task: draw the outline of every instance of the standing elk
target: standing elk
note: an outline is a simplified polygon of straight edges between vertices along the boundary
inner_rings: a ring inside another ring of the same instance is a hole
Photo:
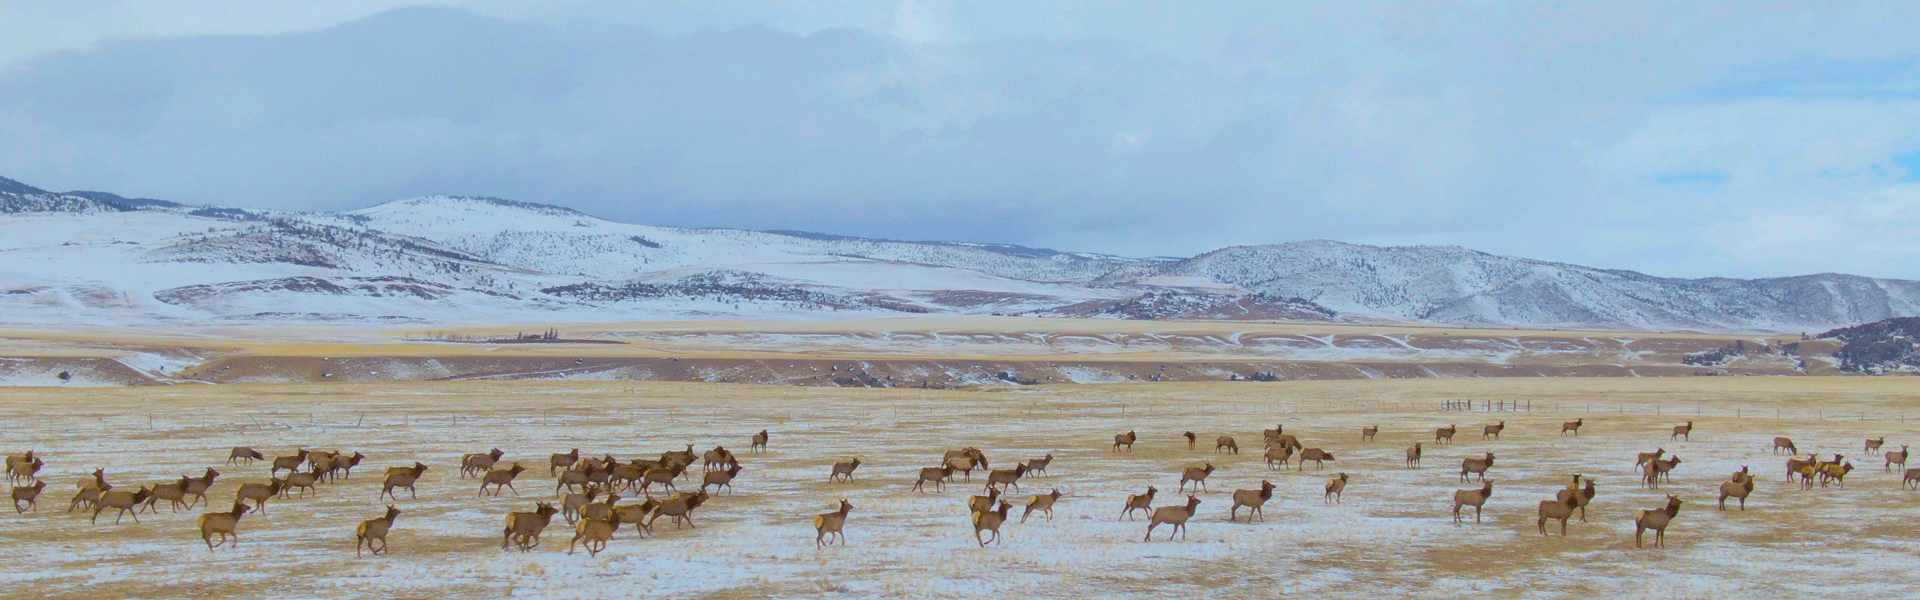
[[[1471,506],[1476,509],[1476,523],[1481,522],[1482,510],[1485,503],[1491,496],[1493,492],[1493,481],[1483,481],[1483,486],[1478,489],[1466,489],[1456,490],[1453,495],[1453,518],[1456,523],[1462,523],[1462,507]]]
[[[1505,424],[1504,419],[1495,425],[1487,425],[1483,427],[1483,440],[1486,440],[1490,435],[1493,439],[1498,440],[1502,431],[1504,430]]]
[[[1373,441],[1379,430],[1379,425],[1375,425],[1361,428],[1361,441],[1366,442]]]
[[[1189,495],[1187,504],[1183,506],[1171,506],[1155,509],[1150,516],[1150,522],[1145,536],[1142,541],[1150,541],[1153,529],[1163,523],[1172,525],[1173,529],[1169,534],[1170,541],[1177,532],[1184,540],[1186,536],[1186,523],[1192,517],[1201,501],[1197,497]]]
[[[1415,445],[1406,450],[1406,460],[1407,468],[1417,469],[1419,467],[1423,453],[1422,443],[1416,441]]]
[[[769,431],[764,429],[751,437],[750,445],[750,452],[761,452],[765,451],[769,438]]]
[[[1738,499],[1740,509],[1743,513],[1745,500],[1754,491],[1754,483],[1748,467],[1744,466],[1741,470],[1734,473],[1729,481],[1722,483],[1719,488],[1720,494],[1718,501],[1718,507],[1719,511],[1725,511],[1725,500],[1730,497]]]
[[[1570,431],[1577,437],[1579,437],[1579,430],[1583,424],[1583,418],[1577,418],[1575,421],[1562,423],[1561,432],[1563,436]]]
[[[1325,498],[1328,503],[1340,503],[1342,500],[1343,492],[1349,481],[1349,475],[1344,472],[1340,472],[1337,477],[1329,479],[1325,486]]]
[[[1897,464],[1904,470],[1909,454],[1907,445],[1902,445],[1900,450],[1896,452],[1889,452],[1885,453],[1885,463],[1884,467],[1886,472],[1892,472],[1892,467]]]
[[[1125,446],[1127,452],[1131,453],[1133,445],[1137,440],[1137,433],[1131,430],[1124,434],[1118,434],[1114,436],[1114,441],[1111,452],[1119,452],[1122,446]]]
[[[837,536],[842,546],[846,545],[843,529],[847,517],[854,507],[846,500],[842,499],[837,510],[815,516],[812,520],[817,532],[816,541],[816,547],[819,548],[832,543],[828,540],[829,536]]]
[[[1464,482],[1471,481],[1470,475],[1479,475],[1481,480],[1485,482],[1485,473],[1494,464],[1495,456],[1492,452],[1487,452],[1483,458],[1463,458],[1460,479]]]
[[[1668,501],[1666,507],[1653,509],[1645,509],[1637,511],[1634,519],[1636,531],[1635,536],[1636,548],[1644,547],[1642,543],[1642,536],[1645,531],[1653,529],[1656,533],[1656,547],[1664,548],[1664,532],[1678,512],[1683,503],[1677,496],[1667,495]]]
[[[1435,440],[1437,444],[1442,443],[1451,444],[1454,436],[1457,431],[1457,425],[1451,424],[1444,428],[1437,428],[1435,431]]]
[[[1191,431],[1184,431],[1182,435],[1187,439],[1188,450],[1192,451],[1196,449],[1197,435]]]
[[[1263,506],[1272,496],[1276,486],[1269,481],[1263,479],[1260,490],[1244,489],[1236,490],[1233,494],[1234,503],[1230,510],[1230,522],[1236,521],[1238,508],[1245,506],[1250,508],[1249,523],[1257,516],[1264,522]]]
[[[1690,432],[1694,427],[1694,423],[1690,420],[1682,425],[1674,426],[1669,440],[1677,440],[1690,441]]]

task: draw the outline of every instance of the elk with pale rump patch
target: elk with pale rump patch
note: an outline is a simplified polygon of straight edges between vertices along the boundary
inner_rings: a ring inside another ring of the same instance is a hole
[[[1784,449],[1788,455],[1798,455],[1797,447],[1790,438],[1781,436],[1773,438],[1771,452],[1778,455]]]
[[[583,492],[570,493],[562,498],[560,514],[571,524],[577,522],[577,517],[582,508],[594,502],[601,490],[598,486],[587,486]]]
[[[48,484],[44,481],[36,481],[32,486],[16,486],[12,488],[11,497],[17,512],[23,514],[30,509],[37,513],[37,499]]]
[[[276,477],[279,470],[297,471],[301,465],[306,463],[312,451],[305,449],[298,449],[295,455],[278,457],[274,458],[272,466],[270,470],[270,477]]]
[[[1451,444],[1453,438],[1457,431],[1457,425],[1451,424],[1444,428],[1437,428],[1435,431],[1435,440],[1437,444],[1442,443]]]
[[[1495,455],[1488,451],[1483,458],[1469,458],[1463,459],[1460,477],[1462,482],[1470,481],[1470,475],[1478,474],[1483,482],[1485,481],[1485,474],[1495,462]]]
[[[1853,465],[1849,461],[1842,464],[1824,464],[1819,471],[1820,484],[1824,489],[1830,483],[1836,483],[1839,487],[1844,488],[1844,477],[1854,469]]]
[[[611,521],[599,519],[587,519],[579,521],[575,524],[576,533],[570,541],[567,554],[573,555],[577,544],[584,540],[584,547],[589,551],[590,557],[595,556],[606,548],[617,528],[617,524]]]
[[[1179,491],[1184,491],[1184,486],[1190,482],[1195,484],[1202,489],[1206,489],[1205,481],[1217,468],[1207,462],[1202,468],[1188,468],[1184,470],[1180,484]]]
[[[1053,507],[1057,501],[1063,494],[1055,488],[1049,494],[1035,495],[1028,502],[1023,513],[1021,523],[1025,523],[1030,515],[1036,512],[1044,512],[1047,520],[1051,521],[1053,517]]]
[[[504,456],[504,452],[496,447],[485,453],[475,453],[463,455],[460,477],[463,478],[483,476],[492,470],[494,465]]]
[[[1000,529],[1007,517],[1011,507],[1008,502],[1000,501],[996,510],[974,512],[971,519],[975,530],[976,539],[982,549],[990,541],[996,544],[1000,544],[1002,539]],[[985,539],[981,538],[981,531],[991,531],[992,537]]]
[[[70,503],[68,513],[83,505],[89,508],[97,507],[101,494],[114,488],[104,479],[104,469],[96,469],[92,474],[94,478],[75,483],[79,490]]]
[[[495,489],[494,497],[498,497],[503,488],[511,490],[518,496],[517,489],[513,487],[513,482],[519,474],[525,471],[525,466],[515,463],[506,469],[496,469],[488,471],[482,478],[482,483],[475,497],[483,496],[488,486],[492,485]]]
[[[837,536],[842,546],[846,545],[844,530],[845,522],[849,514],[854,507],[846,500],[842,498],[838,510],[817,515],[811,520],[817,531],[816,542],[817,548],[832,544],[828,540],[829,536]]]
[[[1725,511],[1725,500],[1730,497],[1738,498],[1740,510],[1744,512],[1744,502],[1754,489],[1754,483],[1748,467],[1744,466],[1741,470],[1734,473],[1730,480],[1721,484],[1718,505],[1720,511]]]
[[[211,553],[215,547],[228,544],[230,540],[236,547],[239,540],[237,534],[237,524],[248,510],[245,504],[237,501],[229,512],[205,513],[198,518],[198,526]],[[212,536],[217,533],[223,538],[218,544],[211,541]]]
[[[1134,510],[1146,512],[1150,515],[1152,510],[1151,504],[1158,491],[1155,487],[1149,486],[1144,494],[1130,494],[1125,499],[1121,518],[1115,520],[1127,519]]]
[[[1156,509],[1152,512],[1146,534],[1142,541],[1150,541],[1153,529],[1163,523],[1172,525],[1173,529],[1169,534],[1170,541],[1177,532],[1184,540],[1186,536],[1186,525],[1189,519],[1194,515],[1201,500],[1194,496],[1189,495],[1188,503],[1183,506],[1175,506],[1163,507]]]
[[[507,515],[503,535],[502,550],[511,544],[524,553],[540,544],[540,535],[549,524],[551,517],[559,511],[549,503],[537,503],[535,512],[512,512]]]
[[[1635,533],[1636,548],[1644,547],[1642,543],[1642,535],[1647,530],[1654,530],[1656,534],[1656,547],[1664,548],[1664,532],[1679,511],[1682,501],[1676,496],[1668,495],[1668,504],[1663,508],[1640,510],[1636,512],[1635,519],[1636,535]]]
[[[743,468],[738,462],[733,462],[727,469],[704,473],[701,488],[703,492],[708,486],[713,486],[717,492],[724,487],[729,493],[733,490],[731,483]]]
[[[1122,446],[1125,446],[1127,452],[1131,452],[1133,445],[1137,440],[1137,433],[1131,430],[1124,434],[1118,434],[1114,436],[1114,442],[1111,451],[1118,452]]]
[[[1634,469],[1637,471],[1642,471],[1647,463],[1659,459],[1664,456],[1665,452],[1664,448],[1660,448],[1653,452],[1646,452],[1638,453]]]
[[[164,500],[170,502],[174,512],[178,512],[182,508],[191,508],[185,501],[186,493],[190,478],[184,476],[175,482],[155,485],[151,488],[151,493],[145,503],[144,509],[150,512],[157,512],[156,506],[158,502]]]
[[[656,483],[661,484],[664,490],[672,492],[678,492],[674,482],[685,469],[683,465],[673,464],[669,466],[647,469],[640,480],[640,489],[646,497],[651,498],[650,489]],[[856,464],[859,459],[855,459]]]
[[[738,462],[733,453],[722,446],[717,447],[702,454],[703,472],[711,472],[725,469]]]
[[[264,455],[251,447],[235,447],[231,449],[227,464],[238,464],[242,461],[249,465],[258,460],[265,460]]]
[[[1264,522],[1263,505],[1272,497],[1275,486],[1269,481],[1263,479],[1261,488],[1257,490],[1247,489],[1236,490],[1233,494],[1234,503],[1230,510],[1230,522],[1237,522],[1237,511],[1239,507],[1245,506],[1250,508],[1249,523],[1257,516]]]
[[[849,461],[835,463],[832,468],[829,478],[829,482],[840,481],[850,483],[853,477],[855,470],[860,466],[861,462],[860,458],[856,457]]]
[[[1583,424],[1583,418],[1578,418],[1574,421],[1570,422],[1563,422],[1561,431],[1563,436],[1570,431],[1574,433],[1575,437],[1579,437],[1579,430]]]
[[[1670,479],[1670,474],[1677,466],[1683,462],[1676,454],[1668,458],[1652,460],[1647,463],[1643,480],[1643,486],[1649,488],[1657,488],[1659,483],[1663,478]]]
[[[8,475],[10,482],[17,483],[23,480],[37,480],[37,473],[44,465],[44,460],[37,456],[34,450],[30,450],[21,455],[7,457],[6,463]]]
[[[1801,473],[1802,469],[1819,462],[1816,455],[1810,453],[1806,459],[1790,458],[1786,461],[1786,481],[1792,482],[1795,476]]]
[[[1301,471],[1304,469],[1304,463],[1310,460],[1316,462],[1316,470],[1324,469],[1324,462],[1336,460],[1333,454],[1318,448],[1307,448],[1300,451],[1299,459]]]
[[[1580,518],[1583,523],[1587,522],[1586,517],[1586,508],[1597,494],[1595,478],[1588,478],[1585,482],[1585,487],[1578,489],[1569,487],[1561,489],[1556,495],[1556,499],[1562,502],[1571,501],[1572,506],[1580,510]]]
[[[947,451],[943,456],[942,463],[950,467],[955,471],[962,472],[966,480],[970,482],[970,475],[972,470],[990,468],[990,464],[982,451],[973,447],[966,447],[959,450]]]
[[[613,507],[610,520],[617,527],[622,524],[633,524],[637,537],[643,538],[647,535],[652,533],[646,520],[647,516],[661,505],[661,500],[648,498],[639,504],[632,504]]]
[[[1505,427],[1505,423],[1503,419],[1495,425],[1487,425],[1483,427],[1483,440],[1485,440],[1490,436],[1497,441]]]
[[[938,467],[922,468],[919,473],[919,477],[911,489],[920,492],[924,492],[923,487],[924,483],[935,482],[937,491],[943,491],[945,482],[950,478],[954,470],[949,464]]]
[[[280,493],[285,481],[281,479],[273,479],[268,483],[243,483],[236,492],[236,503],[243,502],[251,499],[254,503],[252,510],[264,515],[265,505],[267,500]]]
[[[209,467],[201,477],[190,477],[186,479],[185,495],[194,497],[194,501],[187,503],[190,509],[200,501],[207,500],[206,495],[220,474],[217,470]]]
[[[1047,469],[1054,457],[1052,453],[1048,453],[1045,457],[1031,460],[1027,463],[1029,472],[1039,474],[1035,476],[1047,475]]]
[[[1889,452],[1885,453],[1885,458],[1886,462],[1884,467],[1886,472],[1892,472],[1893,465],[1898,465],[1904,470],[1909,455],[1908,446],[1902,445],[1900,450],[1896,452]]]
[[[1913,489],[1920,490],[1920,468],[1910,468],[1905,470],[1902,483],[1903,489],[1906,489],[1911,485]]]
[[[391,498],[397,502],[397,498],[393,493],[393,489],[402,488],[408,489],[412,498],[417,499],[416,483],[427,470],[428,466],[417,461],[412,467],[390,467],[386,470],[381,494],[376,496],[377,501],[382,495]]]
[[[142,486],[132,493],[124,490],[110,490],[102,493],[96,505],[90,522],[97,523],[98,516],[107,508],[119,509],[114,523],[120,523],[120,518],[131,513],[138,524],[137,508],[147,500],[152,494],[151,490]]]
[[[1563,537],[1566,535],[1567,524],[1573,513],[1574,509],[1578,507],[1576,496],[1569,494],[1558,495],[1555,500],[1544,500],[1539,503],[1538,510],[1537,528],[1543,536],[1549,535],[1544,524],[1550,520],[1557,520],[1560,524],[1560,531]],[[1561,492],[1567,492],[1563,488]]]
[[[1682,425],[1674,426],[1669,440],[1679,440],[1690,441],[1690,433],[1694,426],[1693,421],[1688,421]]]
[[[1348,486],[1349,478],[1348,473],[1340,472],[1337,477],[1329,479],[1324,487],[1325,491],[1325,499],[1327,503],[1341,503],[1344,489]]]
[[[1014,490],[1020,489],[1016,482],[1030,470],[1026,464],[1017,464],[1015,468],[990,471],[985,486],[990,489],[998,485],[1004,490],[1010,487]]]
[[[1453,495],[1453,516],[1456,523],[1464,522],[1461,512],[1464,506],[1473,506],[1476,510],[1476,523],[1481,522],[1482,508],[1484,504],[1491,496],[1493,492],[1493,483],[1489,481],[1484,481],[1481,489],[1466,489],[1456,490]]]
[[[704,503],[709,497],[705,492],[695,492],[688,494],[678,494],[662,503],[652,511],[646,526],[649,531],[653,530],[653,524],[662,515],[671,517],[678,530],[683,521],[687,527],[695,527],[691,517],[692,511]]]
[[[1265,451],[1263,455],[1266,464],[1269,469],[1275,469],[1276,461],[1279,467],[1275,470],[1284,470],[1287,466],[1293,455],[1293,451],[1291,447],[1287,446],[1270,446]]]
[[[313,472],[295,472],[282,479],[283,485],[280,497],[285,499],[289,494],[289,490],[298,489],[300,497],[304,498],[309,490],[317,492],[317,484],[321,478],[320,474]]]
[[[356,557],[361,556],[361,548],[363,544],[369,552],[377,556],[387,554],[388,544],[386,538],[393,524],[402,511],[392,505],[388,505],[384,516],[371,519],[361,522],[356,528]],[[381,545],[376,549],[372,543],[377,539]]]
[[[988,489],[986,495],[979,495],[969,496],[967,502],[969,513],[987,511],[991,510],[1002,494],[998,489]]]
[[[1221,435],[1216,440],[1216,454],[1220,454],[1224,450],[1229,451],[1233,454],[1239,454],[1237,443],[1233,437],[1228,435]]]

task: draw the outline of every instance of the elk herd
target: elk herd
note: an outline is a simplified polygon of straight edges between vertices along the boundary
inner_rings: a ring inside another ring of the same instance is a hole
[[[501,547],[527,552],[536,547],[557,514],[574,530],[567,552],[583,546],[591,556],[605,550],[623,526],[631,526],[636,539],[654,535],[656,521],[667,517],[677,529],[695,527],[694,512],[718,496],[730,494],[744,466],[724,445],[699,453],[689,444],[651,456],[621,460],[610,454],[583,454],[579,448],[546,456],[557,502],[536,502],[530,511],[506,513],[500,533]],[[363,453],[296,448],[292,453],[271,457],[251,447],[234,447],[221,468],[246,469],[263,462],[270,468],[266,480],[241,482],[229,509],[200,514],[195,524],[208,550],[238,543],[242,518],[252,514],[266,515],[268,501],[304,498],[351,478],[351,471],[367,457]],[[918,494],[943,492],[957,479],[971,483],[973,471],[983,471],[982,493],[964,501],[977,545],[1002,544],[1002,531],[1016,502],[1024,506],[1020,524],[1036,514],[1051,522],[1057,502],[1073,495],[1057,490],[1014,498],[1025,478],[1044,477],[1056,456],[1050,453],[995,470],[985,451],[969,446],[943,452],[933,466],[918,468],[908,490]],[[208,495],[223,473],[211,466],[201,473],[151,485],[113,484],[103,468],[78,481],[66,512],[82,511],[92,523],[111,510],[115,522],[157,512],[164,501],[171,514],[216,502]],[[1167,539],[1184,538],[1218,467],[1209,461],[1178,469],[1177,491],[1185,501],[1156,507],[1157,487],[1124,496],[1117,520],[1147,519],[1144,540],[1151,541],[1156,528],[1168,526]],[[404,489],[414,501],[428,463],[385,467],[376,501],[391,501],[383,513],[354,526],[355,553],[387,554],[387,538],[403,512],[396,491]],[[1854,464],[1840,453],[1802,455],[1791,438],[1775,437],[1768,449],[1786,456],[1785,476],[1804,490],[1831,486],[1843,488]],[[458,479],[476,481],[476,497],[521,496],[515,483],[529,469],[519,461],[503,462],[507,452],[496,448],[460,456]],[[1597,479],[1573,473],[1569,482],[1538,503],[1537,532],[1549,535],[1549,522],[1557,521],[1563,537],[1572,518],[1586,522],[1586,509],[1597,496]],[[1477,524],[1495,490],[1496,453],[1486,451],[1461,458],[1459,480],[1480,485],[1451,492],[1453,523],[1464,524],[1464,509],[1471,506]],[[1324,471],[1327,461],[1345,465],[1324,447],[1309,447],[1281,425],[1262,432],[1264,462],[1268,471],[1303,471],[1307,461]],[[5,457],[16,512],[38,511],[38,500],[49,484],[40,477],[46,461],[34,451]],[[1636,548],[1651,529],[1655,547],[1664,547],[1664,534],[1679,514],[1682,498],[1669,494],[1664,505],[1633,512]],[[1662,447],[1637,454],[1633,467],[1645,489],[1656,489],[1684,464],[1680,456]],[[1279,486],[1262,479],[1258,488],[1233,490],[1226,520],[1240,523],[1239,510],[1247,509],[1246,523],[1265,520],[1264,510]],[[818,547],[846,544],[846,528],[855,506],[842,497],[834,510],[811,517]],[[1757,480],[1744,466],[1718,485],[1718,509],[1725,512],[1730,498],[1742,512]],[[1902,488],[1920,489],[1920,468],[1907,469],[1908,446],[1882,453],[1884,472],[1902,469]],[[831,463],[825,478],[829,485],[854,485],[863,461],[857,456]],[[1338,505],[1354,477],[1345,471],[1325,480],[1323,502]],[[1109,453],[1131,453],[1142,440],[1136,430],[1114,435]],[[1458,426],[1452,424],[1432,430],[1434,447],[1452,446]],[[1405,450],[1405,469],[1420,469],[1425,442],[1417,442]],[[1212,454],[1239,454],[1239,445],[1232,435],[1217,436]],[[1481,442],[1500,442],[1506,421],[1482,425]],[[749,453],[766,452],[770,433],[763,429],[749,439]],[[1668,442],[1688,443],[1694,422],[1672,427]],[[1375,424],[1361,428],[1359,443],[1372,444],[1383,428]],[[1580,436],[1583,418],[1560,424],[1560,436]],[[1885,437],[1865,440],[1863,453],[1880,452]],[[1187,451],[1196,451],[1197,434],[1183,431]],[[679,488],[684,478],[700,484],[691,492]]]

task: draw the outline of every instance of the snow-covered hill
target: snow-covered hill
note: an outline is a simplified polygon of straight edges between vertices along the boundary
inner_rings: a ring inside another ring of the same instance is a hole
[[[1675,279],[1485,254],[1456,247],[1372,247],[1325,241],[1228,248],[1187,259],[1139,259],[991,244],[897,241],[793,232],[671,228],[613,222],[562,207],[491,198],[435,196],[395,201],[345,213],[301,212],[189,206],[98,192],[52,192],[0,178],[0,289],[0,323],[96,324],[165,321],[392,321],[454,323],[637,320],[678,318],[809,318],[951,312],[1130,318],[1397,321],[1506,326],[1763,331],[1814,330],[1920,313],[1920,283],[1829,274],[1761,280]]]

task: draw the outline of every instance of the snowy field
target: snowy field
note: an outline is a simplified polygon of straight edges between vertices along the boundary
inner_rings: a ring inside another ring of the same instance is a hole
[[[1910,591],[1920,559],[1920,497],[1861,451],[1861,438],[1887,436],[1887,450],[1919,440],[1920,388],[1907,378],[1750,378],[1426,380],[1052,386],[953,392],[614,382],[480,382],[4,390],[0,451],[39,450],[49,486],[37,513],[0,518],[0,596],[121,598],[874,597],[1395,597],[1418,596],[1686,598],[1887,596]],[[571,530],[559,519],[531,554],[499,549],[503,515],[554,499],[545,458],[571,448],[629,459],[682,448],[732,447],[745,465],[732,494],[716,497],[694,513],[698,528],[677,530],[663,519],[654,538],[638,539],[626,528],[602,556],[564,553]],[[240,523],[241,544],[209,553],[198,537],[193,511],[146,513],[118,525],[63,512],[84,474],[99,467],[120,487],[160,483],[213,466],[223,472],[210,495],[224,508],[241,482],[264,482],[268,465],[223,465],[236,444],[283,456],[300,447],[362,451],[369,457],[348,482],[326,485],[305,499],[276,500]],[[909,491],[915,473],[949,449],[981,447],[997,467],[1053,453],[1052,476],[1024,479],[1020,496],[1062,490],[1054,520],[1008,524],[999,546],[976,546],[963,501],[980,488],[981,472],[936,494]],[[1186,540],[1142,542],[1143,521],[1116,521],[1124,495],[1158,486],[1158,507],[1178,503],[1179,470],[1209,462],[1217,467]],[[390,557],[354,558],[353,526],[380,513],[380,473],[418,460],[431,465],[416,501],[402,493]],[[1802,451],[1847,454],[1857,467],[1846,487],[1806,490],[1783,483],[1783,459],[1765,448],[1775,435],[1792,435]],[[1599,479],[1588,523],[1573,521],[1565,538],[1537,534],[1534,512],[1574,472]],[[520,497],[476,498],[477,482],[456,478],[459,455],[496,447],[531,468],[518,482]],[[1461,457],[1497,453],[1485,523],[1455,525],[1448,513],[1458,478]],[[1268,472],[1260,462],[1260,430],[1276,424],[1338,457],[1323,470]],[[1668,533],[1668,549],[1634,549],[1632,513],[1661,504],[1669,492],[1688,502]],[[1631,470],[1635,454],[1658,446],[1684,458],[1671,483],[1642,491]],[[1263,478],[1280,486],[1261,523],[1227,523],[1233,489],[1257,488]],[[845,498],[853,504],[844,547],[815,549],[809,519]],[[1760,482],[1744,513],[1714,510],[1717,484],[1749,464]],[[1442,399],[1531,401],[1532,412],[1440,412]],[[864,462],[852,484],[826,483],[830,463],[857,457]],[[1320,486],[1338,471],[1353,477],[1342,504],[1325,504]],[[1109,452],[1112,435],[1133,428],[1141,438],[1132,454]],[[1237,437],[1242,455],[1214,455],[1210,441],[1222,433]],[[749,434],[764,428],[773,433],[768,453],[746,453]],[[1404,448],[1427,441],[1424,468],[1404,469]],[[1432,446],[1432,427],[1459,424],[1455,446]],[[1693,441],[1668,441],[1670,426],[1689,419],[1697,424]],[[1503,440],[1481,441],[1480,425],[1505,419]],[[1558,423],[1584,417],[1583,437],[1561,437]],[[1378,441],[1359,442],[1359,427],[1378,424]],[[1183,430],[1200,435],[1200,449],[1187,450]]]

